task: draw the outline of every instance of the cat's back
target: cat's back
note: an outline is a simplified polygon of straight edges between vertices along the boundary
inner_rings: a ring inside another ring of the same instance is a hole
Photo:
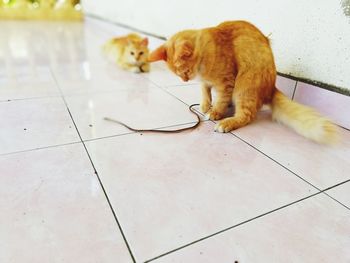
[[[220,72],[227,69],[227,65],[235,65],[233,71],[252,71],[261,72],[261,70],[266,70],[275,73],[275,67],[273,55],[268,39],[259,29],[249,22],[243,21],[226,21],[215,27],[207,28],[202,30],[202,34],[206,36],[206,51],[205,53],[209,64],[216,60],[215,66],[218,70]],[[228,70],[232,73],[232,68]],[[234,64],[230,62],[234,60]]]
[[[215,27],[216,32],[225,32],[228,34],[232,34],[232,38],[234,39],[243,38],[251,38],[256,40],[257,41],[262,42],[259,44],[265,44],[269,45],[269,41],[268,39],[257,27],[250,23],[246,21],[240,20],[236,21],[226,21],[222,23]]]
[[[112,38],[110,41],[110,43],[112,43],[116,45],[126,45],[131,42],[139,42],[143,39],[140,36],[134,33],[132,33],[125,36]]]
[[[124,52],[125,48],[131,43],[136,43],[141,41],[142,39],[139,35],[134,33],[131,33],[125,36],[115,37],[106,42],[104,46],[103,45],[103,50],[107,53],[113,54],[111,55],[115,57],[120,57]]]
[[[251,23],[247,21],[241,20],[237,20],[233,21],[227,21],[223,22],[216,26],[216,28],[227,29],[244,29],[257,30],[259,31],[256,26],[255,26]]]

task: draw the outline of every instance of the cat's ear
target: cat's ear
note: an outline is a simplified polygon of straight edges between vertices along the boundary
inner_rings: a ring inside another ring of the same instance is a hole
[[[145,38],[141,41],[141,45],[147,47],[149,42],[147,37]]]
[[[189,58],[193,55],[194,48],[193,43],[187,40],[183,40],[175,44],[175,52],[174,59],[177,60],[185,60]]]
[[[162,45],[152,52],[151,53],[148,58],[149,63],[150,62],[154,62],[157,61],[162,60],[166,61],[167,59],[167,54],[166,47],[163,45]]]

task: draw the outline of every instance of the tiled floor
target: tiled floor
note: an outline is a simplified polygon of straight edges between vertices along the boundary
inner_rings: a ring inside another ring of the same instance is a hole
[[[262,111],[255,123],[228,134],[214,133],[214,122],[204,121],[198,129],[174,134],[133,133],[115,124],[104,121],[103,117],[108,116],[122,120],[133,126],[143,128],[182,127],[193,124],[195,119],[188,111],[188,104],[199,103],[200,93],[198,82],[184,83],[168,71],[162,63],[155,63],[150,74],[135,74],[122,71],[105,60],[100,51],[103,42],[114,35],[125,34],[128,30],[89,18],[83,23],[0,22],[0,259],[0,263],[83,262],[190,262],[227,263],[232,262],[330,262],[345,263],[350,261],[350,132],[342,128],[342,143],[334,147],[318,145],[271,121],[269,111]],[[298,88],[296,81],[279,77],[277,86],[290,97],[305,98],[305,87]],[[156,47],[161,41],[150,37],[150,48]]]

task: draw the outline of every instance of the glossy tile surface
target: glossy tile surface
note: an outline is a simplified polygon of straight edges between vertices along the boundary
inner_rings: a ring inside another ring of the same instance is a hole
[[[334,146],[320,145],[308,140],[297,134],[292,130],[282,125],[272,121],[270,112],[264,112],[259,114],[259,118],[249,125],[233,132],[236,135],[284,166],[303,178],[321,189],[324,189],[331,186],[346,180],[350,178],[350,133],[344,129],[340,129],[341,139],[341,143]]]
[[[175,134],[134,133],[119,125],[105,121],[103,117],[111,117],[137,128],[176,129],[192,125],[196,118],[188,110],[189,104],[200,103],[200,85],[197,81],[186,83],[169,71],[163,62],[154,63],[149,74],[136,74],[121,70],[102,55],[101,46],[110,38],[126,34],[131,31],[100,20],[86,18],[84,23],[16,21],[0,21],[0,262],[22,263],[55,262],[144,262],[170,252],[166,257],[161,257],[154,262],[281,262],[349,262],[349,183],[328,190],[326,194],[317,195],[298,203],[294,202],[311,195],[349,179],[350,131],[342,130],[343,143],[333,148],[317,145],[297,135],[292,131],[271,121],[269,111],[262,109],[257,121],[230,134],[214,133],[214,122],[205,121],[195,130]],[[292,97],[296,81],[279,77],[276,84],[287,96]],[[152,50],[164,42],[149,36],[149,45]],[[330,114],[338,114],[341,109],[335,107]],[[322,104],[322,97],[313,99]],[[347,107],[342,99],[340,105]],[[228,228],[232,230],[217,233]]]
[[[70,145],[4,156],[0,156],[0,182],[1,188],[0,209],[1,213],[0,222],[0,262],[113,262],[118,259],[122,262],[132,262],[117,225],[84,148],[81,144]]]
[[[56,85],[49,69],[39,66],[35,66],[31,68],[21,67],[17,67],[9,65],[9,68],[1,67],[0,68],[3,72],[3,75],[0,74],[0,83],[1,87],[0,98],[0,102],[5,101],[21,99],[36,98],[54,96],[59,96],[60,94],[58,87]]]
[[[326,192],[330,195],[341,202],[345,205],[350,208],[350,182],[347,183],[342,185],[341,185]]]
[[[317,196],[263,217],[247,223],[238,227],[178,251],[154,261],[164,263],[195,262],[207,263],[216,262],[270,262],[275,263],[284,262],[288,263],[301,262],[309,263],[320,262],[334,262],[345,263],[350,261],[350,252],[348,248],[350,245],[350,223],[349,212],[333,201],[323,196]]]
[[[191,114],[188,110],[188,106],[156,87],[144,81],[143,88],[137,85],[125,90],[117,92],[110,92],[66,97],[67,102],[73,117],[84,140],[93,139],[130,132],[130,131],[118,124],[106,121],[103,117],[109,117],[123,122],[132,127],[139,129],[152,129],[187,123],[196,121],[196,117]]]
[[[45,98],[26,100],[18,100],[3,102],[0,103],[0,118],[2,123],[0,131],[0,154],[8,153],[44,147],[75,142],[79,141],[79,137],[65,105],[61,97],[55,97],[53,98]]]
[[[133,89],[136,87],[141,87],[145,86],[146,88],[151,85],[145,81],[141,74],[129,74],[131,73],[120,69],[114,64],[107,62],[104,64],[96,65],[86,62],[85,63],[73,66],[69,65],[63,65],[53,70],[56,80],[64,95],[81,94],[96,92],[112,91],[129,89]]]
[[[192,85],[178,86],[174,86],[166,88],[167,93],[168,92],[182,101],[189,105],[194,104],[200,104],[201,100],[201,85],[199,84],[194,84]]]
[[[197,130],[176,135],[136,134],[95,141],[87,143],[92,159],[111,199],[120,212],[120,219],[138,258],[144,260],[225,228],[293,201],[312,193],[314,189],[281,167],[231,135],[212,132],[214,124],[210,122],[204,124]],[[112,156],[109,152],[115,152]]]

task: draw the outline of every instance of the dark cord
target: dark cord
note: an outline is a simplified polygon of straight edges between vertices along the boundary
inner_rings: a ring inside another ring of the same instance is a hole
[[[172,130],[167,130],[149,129],[136,129],[129,126],[117,120],[107,117],[104,118],[104,120],[110,121],[121,125],[130,130],[136,132],[149,132],[168,133],[175,133],[193,129],[197,128],[200,124],[201,121],[200,116],[200,115],[193,110],[194,105],[195,106],[197,106],[200,104],[193,104],[189,106],[189,110],[197,117],[197,122],[193,125],[189,127]]]

